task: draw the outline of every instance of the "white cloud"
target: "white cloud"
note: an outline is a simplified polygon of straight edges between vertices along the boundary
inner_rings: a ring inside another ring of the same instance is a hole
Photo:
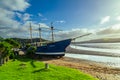
[[[40,27],[42,28],[49,28],[46,24],[43,23],[36,23],[32,21],[26,21],[23,25],[20,25],[21,27],[14,27],[14,28],[10,28],[10,29],[6,30],[7,33],[9,33],[9,34],[7,34],[7,37],[22,37],[22,38],[27,38],[27,37],[30,38],[30,22],[32,27],[32,34],[33,34],[33,39],[34,37],[40,37],[38,36],[39,24],[41,25]],[[5,31],[5,30],[4,31]]]
[[[77,36],[83,35],[87,33],[92,33],[93,31],[94,30],[85,29],[87,28],[82,29],[76,28],[77,29],[73,29],[69,31],[60,31],[55,34],[56,35],[56,39],[60,40],[65,39],[79,37]]]
[[[26,13],[24,14],[23,15],[23,21],[26,21],[31,19],[29,18],[33,15]]]
[[[101,21],[100,24],[105,24],[103,23],[109,22],[110,18],[110,16],[108,16],[104,17]]]
[[[113,25],[109,26],[111,27],[107,27],[102,30],[100,30],[97,34],[105,35],[106,34],[111,34],[120,33],[120,24],[117,24]]]
[[[2,13],[0,13],[0,27],[14,27],[20,24],[18,23],[20,22],[18,22],[12,18],[14,18],[14,12],[10,11],[9,11],[5,9],[0,8],[0,11],[2,11]]]
[[[15,19],[16,14],[18,17],[21,17],[21,14],[18,12],[16,11],[23,11],[27,8],[29,7],[29,3],[25,0],[0,0],[0,12],[1,10],[0,15],[0,27],[1,29],[0,34],[1,32],[0,36],[5,37],[9,37],[9,34],[12,34],[17,32],[18,34],[20,30],[21,32],[21,25],[22,27],[21,23],[16,20]],[[17,35],[16,33],[14,36]]]
[[[26,22],[24,21],[29,21],[31,18],[31,16],[34,16],[28,13],[26,13],[22,14],[17,12],[15,13],[17,17],[21,19],[21,21]]]
[[[40,27],[43,28],[48,28],[50,27],[45,24],[46,23],[36,23],[32,21],[26,21],[24,25],[23,24],[23,28],[26,30],[29,29],[31,23],[31,25],[34,32],[34,29],[38,29],[39,28],[39,24],[40,24]]]
[[[59,21],[55,21],[58,23],[65,23],[67,21],[61,20]]]
[[[44,16],[40,13],[38,13],[39,18],[40,17],[42,17]]]
[[[70,30],[71,31],[62,31],[56,32],[55,36],[56,34],[55,38],[56,36],[56,39],[60,40],[64,39],[73,38],[78,36],[83,35],[87,33],[93,33],[91,35],[87,36],[85,36],[81,38],[76,39],[76,41],[85,41],[94,39],[107,38],[120,38],[120,24],[116,24],[112,25],[108,27],[97,29],[86,29],[88,28],[80,29],[78,28]]]
[[[17,17],[22,18],[22,14],[17,12],[15,13]]]
[[[16,11],[23,11],[31,5],[26,1],[28,0],[0,0],[0,7],[2,8],[11,10]]]
[[[49,20],[47,18],[42,15],[44,14],[38,13],[38,16],[42,18],[40,19],[43,21]]]
[[[49,28],[49,26],[48,26],[44,23],[39,23],[41,28]]]
[[[42,15],[44,14],[38,13],[38,16],[42,18],[41,20],[44,21],[49,20],[47,18]]]

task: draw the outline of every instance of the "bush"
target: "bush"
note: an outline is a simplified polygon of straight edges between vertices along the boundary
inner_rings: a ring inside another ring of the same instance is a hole
[[[30,46],[27,50],[26,54],[28,57],[32,57],[33,59],[36,49],[36,47],[32,46]]]
[[[9,55],[13,53],[12,46],[12,45],[6,42],[0,42],[0,48],[1,46],[0,53],[1,51],[1,56],[4,57],[11,56]]]
[[[30,44],[26,44],[25,50],[27,50],[31,45]]]

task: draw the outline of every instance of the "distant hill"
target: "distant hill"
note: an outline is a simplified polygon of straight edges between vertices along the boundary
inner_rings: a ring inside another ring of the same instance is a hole
[[[27,39],[17,38],[11,38],[21,43],[31,43],[31,39]],[[33,38],[32,41],[35,42],[40,42],[40,39],[41,38]],[[48,40],[42,39],[41,40],[42,41],[46,41]]]

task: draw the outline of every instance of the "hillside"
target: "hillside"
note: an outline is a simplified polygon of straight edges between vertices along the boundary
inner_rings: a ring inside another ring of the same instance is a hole
[[[11,38],[15,40],[16,40],[21,43],[30,43],[31,41],[31,39],[18,38]],[[40,41],[40,38],[33,38],[32,41],[35,42],[39,42]],[[46,41],[48,40],[42,39],[41,40],[42,41]]]

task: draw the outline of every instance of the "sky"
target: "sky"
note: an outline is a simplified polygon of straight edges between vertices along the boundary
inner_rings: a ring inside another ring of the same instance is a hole
[[[53,22],[53,24],[54,28],[64,30],[62,31],[55,31],[55,36],[57,36],[56,39],[62,39],[71,38],[84,34],[89,33],[93,33],[93,36],[92,34],[91,39],[102,38],[106,37],[119,38],[120,34],[120,0],[0,0],[0,36],[5,37],[3,38],[14,37],[20,37],[24,38],[25,37],[29,38],[29,26],[30,22],[33,29],[38,29],[40,23],[41,28],[42,27],[50,27],[50,23]],[[33,37],[38,37],[38,32],[34,31],[33,32]]]

